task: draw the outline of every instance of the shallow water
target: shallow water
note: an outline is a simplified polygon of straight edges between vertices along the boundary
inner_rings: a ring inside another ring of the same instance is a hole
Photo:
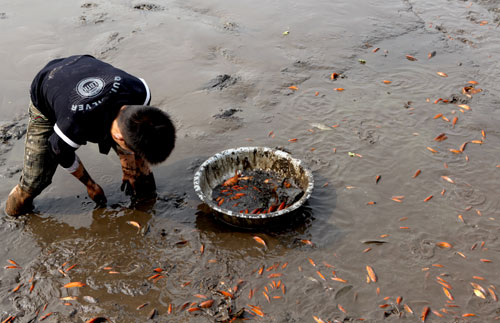
[[[149,2],[113,1],[88,3],[62,1],[0,2],[0,33],[1,37],[0,124],[3,143],[0,149],[1,200],[17,182],[23,154],[22,130],[26,123],[29,84],[37,71],[50,59],[80,53],[90,53],[147,80],[153,92],[153,103],[173,115],[178,129],[177,147],[168,161],[154,169],[159,196],[155,204],[133,205],[119,189],[121,175],[117,156],[101,156],[93,144],[79,149],[79,155],[95,180],[104,187],[109,202],[107,208],[95,209],[78,182],[59,169],[51,186],[35,201],[35,213],[15,222],[2,217],[0,259],[14,259],[22,269],[3,269],[0,276],[1,320],[15,314],[18,322],[32,322],[53,311],[45,322],[82,322],[100,315],[114,322],[144,322],[154,307],[159,312],[152,320],[180,322],[212,322],[226,318],[228,308],[235,312],[250,305],[261,306],[265,322],[314,322],[313,315],[325,321],[418,321],[424,306],[431,309],[427,322],[488,322],[496,320],[500,309],[487,288],[497,293],[500,281],[495,269],[500,261],[498,179],[500,170],[498,120],[499,12],[497,1],[429,0],[268,2],[189,1]],[[278,231],[247,232],[218,223],[200,203],[192,187],[193,174],[204,160],[219,151],[244,145],[282,147],[313,169],[316,187],[299,221]],[[216,301],[210,310],[190,312],[181,309],[183,304],[204,301],[193,295],[202,294]],[[460,92],[473,79],[483,91],[469,98]],[[451,284],[451,302],[435,277],[439,276]],[[480,284],[487,294],[484,299],[475,295],[471,281]],[[367,283],[366,265],[374,269],[378,281]],[[469,143],[461,154],[449,152],[472,140],[483,140],[483,144]],[[231,291],[242,280],[233,300],[224,297],[219,291]],[[86,288],[62,288],[69,281],[85,282]],[[164,278],[153,281],[154,268],[162,268]],[[269,285],[273,281],[286,285],[285,293]],[[67,306],[60,298],[70,295],[78,297]],[[449,138],[439,143],[432,139],[443,132]],[[266,249],[252,238],[257,235],[266,241]],[[460,100],[452,104],[433,101],[454,98]],[[440,248],[437,242],[449,242],[453,248]],[[456,104],[467,104],[472,110],[461,110]],[[450,122],[433,117],[441,112]],[[415,314],[404,311],[403,304],[409,305]],[[127,221],[139,222],[140,231]],[[332,73],[341,74],[336,80],[329,79]],[[262,294],[267,286],[270,302]],[[19,284],[24,284],[16,293],[11,290]],[[461,317],[470,312],[476,317]]]

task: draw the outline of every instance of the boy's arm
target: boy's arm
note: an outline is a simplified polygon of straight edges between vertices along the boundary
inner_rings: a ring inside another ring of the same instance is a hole
[[[149,165],[144,159],[136,155],[135,160],[136,168],[138,172],[138,176],[136,177],[135,186],[135,197],[142,199],[152,198],[157,196],[156,191],[156,186],[154,177],[152,171],[150,170]]]
[[[78,166],[76,170],[70,173],[86,186],[89,197],[98,205],[105,205],[107,201],[104,192],[100,186],[96,183],[95,183],[86,170],[81,162],[77,156],[75,162],[78,162]]]
[[[132,195],[139,198],[156,197],[156,187],[153,175],[148,164],[145,160],[131,152],[125,151],[119,147],[116,147],[115,151],[119,156],[123,174],[122,180],[121,191],[125,190],[126,195]]]
[[[136,176],[135,161],[134,154],[123,150],[117,146],[115,150],[119,157],[123,175],[122,174],[122,179],[121,190],[123,191],[125,190],[126,195],[133,195],[134,193],[135,180]]]
[[[104,205],[107,201],[103,191],[99,185],[95,183],[85,169],[75,152],[76,148],[69,146],[57,133],[53,133],[49,139],[52,151],[55,155],[59,165],[74,176],[86,186],[89,197],[99,205]]]

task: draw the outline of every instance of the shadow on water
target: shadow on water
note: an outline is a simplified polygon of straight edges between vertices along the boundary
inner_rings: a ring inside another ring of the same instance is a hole
[[[132,236],[120,234],[120,231],[139,230],[129,223],[133,221],[141,224],[140,234],[144,235],[147,234],[150,220],[152,219],[151,209],[154,204],[151,203],[134,208],[114,205],[114,207],[104,208],[97,208],[84,215],[89,215],[91,219],[91,223],[88,227],[84,226],[76,228],[73,226],[52,216],[47,217],[37,213],[29,214],[25,222],[25,229],[31,233],[41,246],[48,246],[57,241],[62,241],[75,238],[87,240],[107,238],[111,238],[122,240],[128,240]]]
[[[37,253],[30,257],[16,258],[21,267],[12,271],[13,276],[7,275],[4,281],[8,290],[2,290],[2,295],[8,300],[20,319],[24,322],[35,320],[40,312],[38,319],[52,311],[65,322],[80,322],[105,308],[110,311],[107,301],[120,293],[124,309],[130,301],[134,306],[133,297],[146,294],[152,287],[143,283],[143,272],[152,265],[141,260],[148,258],[148,241],[145,237],[149,231],[149,223],[152,218],[151,211],[153,203],[137,205],[133,208],[119,206],[93,209],[83,214],[68,216],[81,218],[77,222],[82,225],[82,218],[89,218],[91,222],[88,226],[74,226],[56,216],[48,216],[37,213],[32,213],[17,219],[3,219],[7,223],[15,223],[17,234],[30,237],[30,249],[39,248]],[[82,282],[87,286],[81,290],[62,287],[70,281]],[[60,297],[75,297],[69,303],[60,301]],[[15,294],[10,291],[17,285],[21,286]],[[140,228],[130,224],[132,220],[140,224]],[[113,270],[104,270],[107,266]]]
[[[113,203],[104,208],[95,208],[89,203],[83,203],[76,214],[67,214],[66,210],[76,210],[71,206],[79,201],[73,197],[52,198],[46,196],[37,204],[44,214],[33,213],[17,221],[17,231],[26,232],[40,249],[40,253],[23,265],[23,269],[15,279],[6,282],[10,289],[21,283],[28,286],[31,276],[37,282],[32,293],[25,288],[9,301],[26,319],[49,302],[48,310],[56,312],[69,323],[93,317],[98,313],[109,313],[111,320],[136,322],[146,317],[148,312],[156,307],[162,316],[170,303],[179,308],[185,303],[194,301],[192,295],[199,293],[208,293],[228,306],[216,290],[227,288],[219,284],[222,280],[236,285],[240,279],[248,280],[248,284],[242,293],[248,293],[249,287],[259,283],[250,271],[273,261],[284,263],[290,260],[290,252],[302,253],[335,243],[344,236],[343,232],[330,221],[335,214],[337,199],[336,191],[330,187],[317,187],[306,204],[296,214],[293,219],[276,228],[270,228],[256,232],[230,226],[216,219],[199,200],[194,191],[192,181],[193,175],[203,160],[196,158],[170,165],[155,172],[159,185],[157,199],[141,203],[133,203],[122,197],[110,195]],[[88,286],[78,290],[63,288],[70,281],[82,281]],[[162,268],[164,279],[157,281],[149,278],[155,274],[153,268]],[[78,297],[71,306],[66,306],[58,299],[69,296]],[[251,238],[258,233],[267,243],[265,250]],[[136,310],[139,305],[146,302],[150,304],[148,309],[141,312]],[[319,183],[327,181],[319,174],[313,174]],[[164,181],[163,178],[176,178],[178,181]],[[313,246],[305,244],[306,240],[313,242]]]
[[[337,195],[334,189],[326,189],[323,187],[316,187],[308,201],[300,208],[291,214],[287,215],[280,221],[271,227],[249,228],[238,227],[225,222],[207,205],[202,203],[197,206],[196,219],[196,227],[208,237],[218,237],[218,233],[227,233],[247,235],[264,234],[279,240],[283,244],[289,248],[302,245],[307,240],[315,240],[318,245],[331,244],[343,236],[342,231],[329,221],[330,216],[334,215],[336,204]],[[326,181],[318,174],[314,174],[316,183]]]

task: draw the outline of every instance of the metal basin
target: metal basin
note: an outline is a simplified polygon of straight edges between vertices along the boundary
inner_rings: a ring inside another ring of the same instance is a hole
[[[313,191],[314,181],[311,171],[299,160],[294,158],[289,154],[283,151],[264,147],[242,147],[226,150],[215,155],[204,162],[194,176],[194,188],[199,198],[213,210],[216,217],[228,224],[243,228],[249,228],[253,229],[260,228],[264,229],[279,224],[284,220],[289,220],[294,214],[307,200]],[[286,178],[291,178],[304,192],[303,196],[293,204],[282,210],[264,214],[250,214],[238,213],[218,206],[212,199],[212,192],[215,187],[234,175],[236,170],[240,171],[255,170],[272,171]]]

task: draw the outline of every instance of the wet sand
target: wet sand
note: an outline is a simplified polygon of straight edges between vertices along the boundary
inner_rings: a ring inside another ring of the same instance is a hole
[[[35,201],[35,213],[18,220],[0,219],[0,261],[14,260],[21,268],[0,270],[0,320],[15,314],[17,322],[33,322],[52,312],[45,322],[83,322],[98,315],[116,322],[144,322],[156,308],[152,321],[193,322],[226,321],[243,308],[261,307],[264,318],[245,312],[243,317],[265,322],[357,321],[419,321],[422,311],[429,306],[428,322],[489,322],[498,320],[500,279],[496,269],[500,261],[499,222],[499,109],[499,10],[496,1],[394,1],[230,2],[175,1],[171,2],[4,2],[0,7],[1,63],[0,108],[0,195],[2,203],[18,179],[22,161],[29,86],[34,75],[50,59],[86,52],[146,79],[152,90],[152,103],[173,115],[178,129],[177,147],[168,161],[154,169],[159,196],[155,204],[130,206],[130,200],[119,190],[121,175],[118,157],[100,155],[95,144],[77,150],[92,177],[103,187],[109,200],[107,208],[95,209],[81,184],[59,168],[51,186]],[[192,188],[192,176],[204,159],[224,149],[246,146],[282,147],[307,163],[314,173],[316,187],[299,223],[281,230],[246,232],[221,224],[205,211]],[[210,309],[187,311],[204,300],[197,293],[215,301]],[[471,80],[479,83],[472,86],[483,91],[467,96],[461,91]],[[85,282],[82,288],[63,288],[66,282]],[[376,282],[368,278],[367,265],[375,270]],[[265,240],[267,249],[252,238],[256,235]],[[443,132],[448,138],[442,142],[433,139]],[[61,301],[61,297],[76,296],[75,300]],[[221,291],[233,293],[234,298],[222,295]],[[140,223],[139,231],[130,221]],[[332,72],[341,75],[332,81]]]

